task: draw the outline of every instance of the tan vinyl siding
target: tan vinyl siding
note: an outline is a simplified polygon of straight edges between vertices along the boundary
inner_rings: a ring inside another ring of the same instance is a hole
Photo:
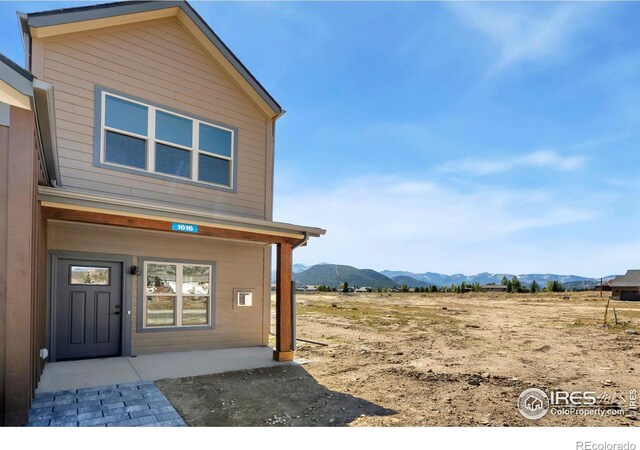
[[[136,333],[138,292],[136,275],[132,280],[132,353],[137,354],[267,345],[269,322],[269,291],[265,288],[269,284],[264,280],[268,274],[266,258],[270,251],[265,251],[265,246],[232,241],[193,236],[63,222],[49,222],[49,233],[48,244],[50,250],[58,250],[97,253],[106,253],[133,256],[133,264],[137,264],[138,257],[154,257],[168,259],[211,261],[216,263],[215,306],[215,330],[200,330]],[[232,308],[233,288],[254,289],[256,301],[253,306],[246,308]]]
[[[75,33],[46,39],[34,39],[33,68],[35,75],[54,85],[59,158],[63,186],[73,188],[127,196],[158,202],[189,206],[259,218],[269,218],[271,214],[270,190],[272,185],[270,136],[272,123],[224,71],[173,17],[88,32]],[[93,165],[94,139],[94,92],[97,85],[178,110],[238,128],[237,193],[232,193],[214,189],[111,170]]]

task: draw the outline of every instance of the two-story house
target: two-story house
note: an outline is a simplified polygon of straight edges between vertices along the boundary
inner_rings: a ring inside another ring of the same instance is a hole
[[[325,230],[272,221],[275,122],[285,112],[187,2],[134,2],[133,1],[18,15],[26,53],[26,70],[6,58],[0,57],[0,424],[25,424],[32,394],[45,362],[166,352],[268,345],[271,315],[270,284],[272,244],[277,245],[276,336],[275,360],[293,359],[291,270],[292,250]]]

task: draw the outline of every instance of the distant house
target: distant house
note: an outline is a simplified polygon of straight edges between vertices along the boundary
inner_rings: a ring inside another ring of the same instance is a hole
[[[625,275],[616,277],[608,282],[612,292],[612,299],[619,300],[640,301],[640,270],[628,270]]]
[[[601,291],[605,292],[608,291],[612,291],[612,288],[609,282],[613,280],[605,280],[607,281],[602,281],[602,284],[598,283],[596,284],[595,289],[597,291]]]
[[[370,287],[361,287],[356,289],[355,288],[355,292],[361,292],[359,293],[366,292],[371,292],[374,290]]]
[[[316,292],[318,291],[318,287],[315,285],[301,285],[296,287],[296,291],[301,292]]]
[[[507,286],[501,285],[490,284],[486,284],[482,286],[481,285],[480,291],[483,292],[506,292],[507,290]]]

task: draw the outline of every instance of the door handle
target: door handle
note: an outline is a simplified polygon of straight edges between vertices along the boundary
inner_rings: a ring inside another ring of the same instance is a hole
[[[115,311],[117,312],[112,313],[112,315],[120,315],[120,311]]]

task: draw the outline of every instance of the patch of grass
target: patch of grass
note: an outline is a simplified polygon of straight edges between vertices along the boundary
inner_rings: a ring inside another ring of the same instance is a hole
[[[599,321],[595,319],[584,319],[580,318],[582,319],[577,319],[573,321],[567,322],[563,322],[566,327],[572,328],[589,327],[598,325],[602,326],[602,321]]]
[[[606,323],[606,329],[611,332],[616,333],[623,333],[628,329],[635,329],[635,328],[631,323],[627,322],[620,322],[616,325],[613,321]]]
[[[336,307],[321,303],[310,303],[297,309],[297,313],[302,316],[306,316],[318,314],[346,320],[361,325],[383,331],[395,330],[410,333],[426,329],[444,331],[457,327],[458,320],[449,316],[439,314],[435,308],[424,308],[404,305],[401,309],[346,303],[341,303]]]
[[[564,322],[564,325],[569,328],[593,328],[604,329],[610,332],[617,333],[624,333],[625,329],[633,328],[633,324],[628,321],[621,321],[617,324],[614,323],[613,318],[609,317],[606,326],[603,326],[603,322],[602,319],[578,319],[574,321],[568,322]]]

